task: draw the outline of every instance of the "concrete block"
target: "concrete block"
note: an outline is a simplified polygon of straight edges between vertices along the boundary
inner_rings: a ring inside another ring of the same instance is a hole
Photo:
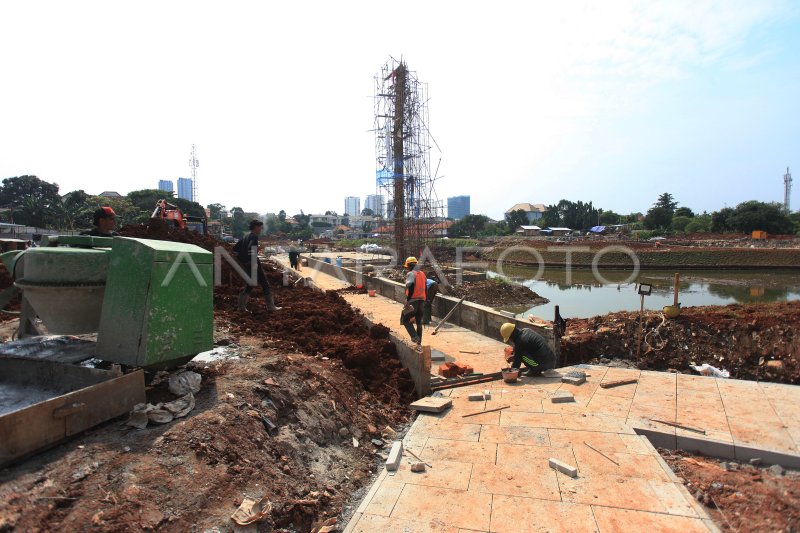
[[[469,394],[468,399],[470,401],[481,401],[485,400],[485,398],[484,394],[480,393],[471,393],[473,394]]]
[[[396,471],[399,467],[403,454],[403,445],[401,441],[394,441],[391,448],[390,452],[385,464],[386,470],[391,471]]]
[[[676,437],[676,445],[677,449],[694,452],[698,452],[707,456],[728,459],[736,459],[735,450],[733,444],[700,436],[696,437],[679,434]]]
[[[551,403],[566,403],[575,401],[573,394],[567,391],[556,391],[551,397]]]
[[[423,412],[439,413],[449,408],[452,404],[452,400],[448,398],[438,397],[425,397],[410,404],[410,407],[415,410]]]
[[[412,472],[417,473],[421,473],[426,471],[426,467],[424,463],[418,462],[412,464],[410,468]]]
[[[561,380],[563,383],[575,385],[580,385],[586,382],[586,378],[584,377],[577,377],[563,376]]]
[[[549,458],[549,464],[550,468],[554,469],[563,473],[573,478],[577,477],[577,468],[567,464],[554,458]]]

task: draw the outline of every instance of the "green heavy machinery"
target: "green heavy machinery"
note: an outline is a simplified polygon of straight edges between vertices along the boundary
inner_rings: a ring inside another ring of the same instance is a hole
[[[120,237],[110,238],[76,236],[50,238],[44,247],[3,254],[3,260],[16,279],[15,286],[23,292],[19,337],[39,335],[35,319],[37,315],[50,334],[74,334],[97,333],[96,358],[135,367],[162,368],[180,365],[196,355],[213,347],[213,254],[197,246],[181,243]]]

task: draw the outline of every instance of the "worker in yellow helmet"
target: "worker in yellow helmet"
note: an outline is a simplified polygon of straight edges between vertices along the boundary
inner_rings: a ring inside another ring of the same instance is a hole
[[[401,324],[404,325],[410,336],[412,341],[417,347],[421,347],[424,311],[424,305],[426,298],[426,284],[427,280],[425,274],[417,268],[417,259],[412,256],[406,259],[404,266],[408,271],[406,279],[406,303],[401,314]],[[411,323],[413,319],[414,327]]]
[[[511,367],[518,369],[524,363],[527,370],[525,376],[538,376],[545,370],[555,368],[555,355],[545,339],[529,328],[518,328],[512,323],[504,323],[500,328],[500,333],[505,343],[513,344],[513,352],[507,356],[507,362],[512,362]]]

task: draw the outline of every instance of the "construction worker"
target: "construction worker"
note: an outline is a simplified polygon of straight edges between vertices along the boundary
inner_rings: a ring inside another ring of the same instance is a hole
[[[257,261],[257,284],[261,286],[263,291],[266,304],[266,311],[276,311],[281,308],[275,306],[273,296],[269,284],[262,266],[258,260],[258,238],[263,229],[263,222],[256,220],[252,220],[249,224],[250,233],[246,235],[235,244],[234,251],[245,272],[250,273],[252,261]],[[247,283],[238,298],[238,310],[245,312],[250,293],[255,285]]]
[[[438,290],[438,282],[431,278],[427,278],[426,283],[426,297],[424,307],[424,311],[423,324],[427,325],[430,324],[432,316],[432,305]]]
[[[290,267],[296,270],[299,270],[299,261],[298,261],[300,253],[297,247],[292,244],[288,253],[290,263]]]
[[[116,214],[112,208],[108,206],[102,206],[94,212],[93,219],[94,229],[81,233],[81,235],[85,235],[101,237],[111,237],[118,236],[118,233],[114,230],[116,226]]]
[[[426,276],[421,270],[417,269],[417,259],[413,256],[406,259],[404,266],[408,271],[406,279],[406,303],[401,314],[401,324],[404,325],[412,340],[417,346],[421,346],[423,323],[424,305],[426,298]],[[414,320],[414,326],[410,323]]]
[[[513,344],[513,352],[507,358],[508,363],[512,361],[511,367],[517,369],[524,363],[527,369],[526,376],[538,376],[545,370],[555,368],[555,355],[544,338],[529,328],[517,328],[513,323],[503,323],[499,329],[504,342]]]

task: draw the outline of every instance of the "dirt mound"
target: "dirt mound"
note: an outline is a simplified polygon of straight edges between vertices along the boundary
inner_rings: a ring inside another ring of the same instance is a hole
[[[508,283],[491,279],[474,282],[466,282],[448,289],[449,294],[458,298],[465,297],[467,301],[474,302],[488,307],[537,306],[550,302],[547,298],[542,297],[526,286],[513,283]]]
[[[706,363],[729,371],[732,378],[800,384],[800,302],[781,302],[764,304],[734,304],[726,306],[692,307],[685,308],[677,319],[664,319],[660,312],[646,312],[644,316],[644,341],[642,345],[642,357],[637,366],[641,369],[691,371],[688,365]],[[561,341],[561,353],[567,364],[591,361],[594,357],[635,359],[639,314],[632,312],[619,312],[587,319],[569,319],[566,334]]]
[[[679,477],[693,496],[704,505],[716,524],[724,531],[773,532],[780,531],[796,531],[800,524],[800,473],[791,471],[783,475],[768,468],[761,468],[748,464],[740,464],[733,461],[722,461],[680,451],[663,450],[659,451],[671,468]]]
[[[216,246],[223,246],[230,251],[230,246],[210,236],[200,234],[192,230],[182,230],[176,227],[172,224],[158,218],[151,219],[147,224],[130,224],[123,227],[119,230],[120,236],[145,239],[162,240],[192,244],[213,252]]]

